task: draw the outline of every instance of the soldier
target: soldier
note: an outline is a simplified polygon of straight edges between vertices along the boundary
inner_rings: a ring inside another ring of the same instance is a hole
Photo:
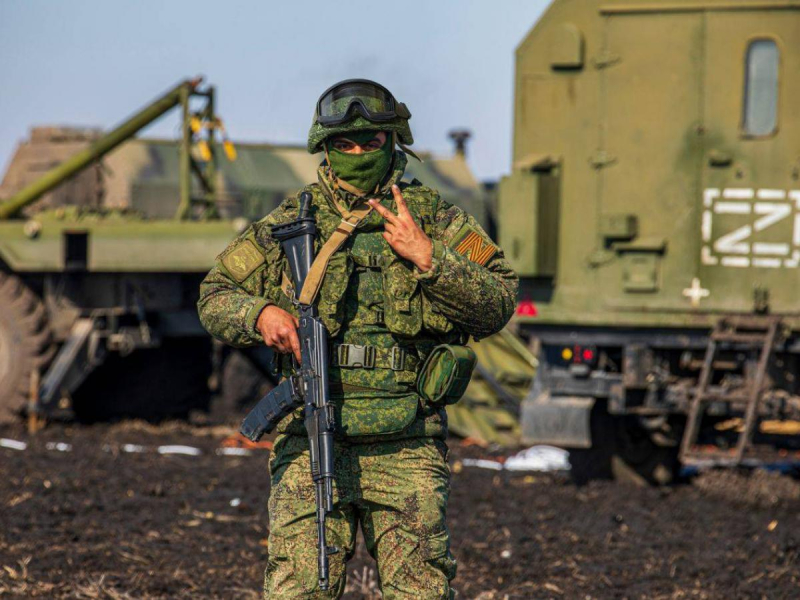
[[[365,80],[348,80],[332,86],[320,97],[308,139],[308,152],[325,154],[316,183],[308,185],[321,246],[352,209],[373,207],[340,249],[331,256],[319,293],[318,308],[332,340],[330,382],[338,429],[335,447],[335,509],[328,521],[328,543],[341,549],[331,557],[329,592],[318,589],[314,490],[310,476],[308,444],[300,409],[281,422],[270,460],[269,556],[264,585],[265,598],[340,597],[345,589],[345,562],[353,555],[356,529],[360,523],[369,553],[377,562],[383,598],[453,598],[450,583],[456,572],[445,518],[449,487],[444,403],[425,402],[415,386],[419,367],[434,347],[443,343],[459,345],[500,331],[514,311],[518,281],[502,253],[471,215],[440,199],[438,193],[417,181],[401,182],[412,142],[408,109],[379,84]],[[266,344],[281,354],[286,375],[291,352],[300,359],[290,274],[279,244],[271,236],[270,227],[297,217],[299,192],[242,234],[221,255],[201,286],[199,314],[210,334],[236,347]]]

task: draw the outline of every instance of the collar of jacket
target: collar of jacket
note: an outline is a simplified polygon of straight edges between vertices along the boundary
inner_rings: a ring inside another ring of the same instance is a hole
[[[323,194],[334,209],[338,211],[336,204],[336,198],[349,209],[364,197],[355,195],[336,185],[332,174],[326,160],[323,160],[318,169],[318,181]],[[395,151],[393,158],[390,174],[376,194],[369,196],[382,198],[391,197],[391,187],[395,184],[399,184],[404,174],[408,159],[403,152]]]

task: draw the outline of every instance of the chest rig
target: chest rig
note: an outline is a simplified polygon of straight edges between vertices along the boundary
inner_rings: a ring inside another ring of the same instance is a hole
[[[354,228],[344,224],[361,203],[355,201],[350,208],[337,206],[327,194],[322,182],[304,188],[313,195],[312,209],[317,225],[316,256],[323,255],[326,244],[337,236],[344,236],[327,257],[324,273],[318,280],[316,299],[320,317],[328,330],[332,342],[330,380],[338,422],[347,436],[384,435],[401,431],[415,419],[421,401],[414,388],[419,367],[427,355],[437,344],[450,341],[461,335],[424,294],[419,280],[414,276],[413,265],[396,254],[383,237],[383,219],[376,211],[370,211],[360,219]],[[429,237],[434,237],[434,220],[437,198],[434,192],[417,183],[400,185],[410,213]],[[384,193],[382,200],[383,205],[396,212],[390,193]],[[293,298],[293,291],[284,288],[285,297]],[[287,423],[282,429],[292,433],[292,425]],[[300,422],[294,424],[300,432]]]
[[[395,253],[383,237],[383,219],[375,211],[364,214],[347,237],[329,257],[324,275],[320,280],[318,290],[319,312],[332,338],[336,337],[342,328],[365,324],[379,325],[381,321],[388,331],[402,338],[414,338],[424,331],[433,335],[446,334],[452,330],[452,324],[434,310],[423,296],[419,282],[413,275],[413,265]],[[319,234],[318,244],[321,251],[352,214],[340,205],[334,208],[319,185],[309,186],[314,196]],[[434,200],[423,186],[402,184],[401,189],[411,214],[426,234],[431,235],[433,227]],[[359,286],[358,311],[344,305],[349,286]],[[384,199],[382,203],[391,210],[396,210],[393,201]],[[372,317],[364,308],[374,307]]]

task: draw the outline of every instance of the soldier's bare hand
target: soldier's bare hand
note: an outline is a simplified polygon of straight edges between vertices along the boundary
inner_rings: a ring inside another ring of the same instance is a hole
[[[275,305],[269,305],[263,309],[258,318],[257,325],[266,345],[282,353],[293,353],[298,363],[301,362],[300,344],[297,329],[299,325],[298,319],[286,311]]]
[[[369,199],[369,203],[385,220],[385,229],[383,236],[397,254],[415,264],[419,271],[426,272],[432,267],[432,241],[413,219],[399,188],[397,185],[392,185],[392,191],[398,212],[396,215],[382,205],[375,199]]]

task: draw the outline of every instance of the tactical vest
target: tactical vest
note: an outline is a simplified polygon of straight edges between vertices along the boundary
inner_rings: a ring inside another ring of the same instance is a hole
[[[331,258],[319,291],[318,310],[332,341],[332,366],[329,375],[337,411],[337,421],[346,435],[354,436],[394,434],[408,426],[415,418],[420,400],[414,389],[416,367],[436,344],[453,341],[461,336],[422,292],[420,283],[413,275],[413,264],[397,255],[383,237],[383,219],[373,210],[341,248]],[[431,234],[436,198],[431,191],[418,184],[402,184],[401,188],[410,212],[426,233]],[[313,194],[313,205],[318,228],[317,251],[334,231],[341,218],[317,184],[305,188]],[[282,423],[279,431],[302,434],[302,423],[299,414],[294,422]],[[284,286],[284,296],[278,304],[285,309],[297,314],[289,299],[293,291]],[[360,367],[341,361],[343,355],[359,350]],[[363,364],[370,353],[384,357],[382,361],[373,360],[373,365]],[[402,356],[404,361],[391,364],[396,356]],[[288,277],[288,266],[284,264],[284,282]]]

